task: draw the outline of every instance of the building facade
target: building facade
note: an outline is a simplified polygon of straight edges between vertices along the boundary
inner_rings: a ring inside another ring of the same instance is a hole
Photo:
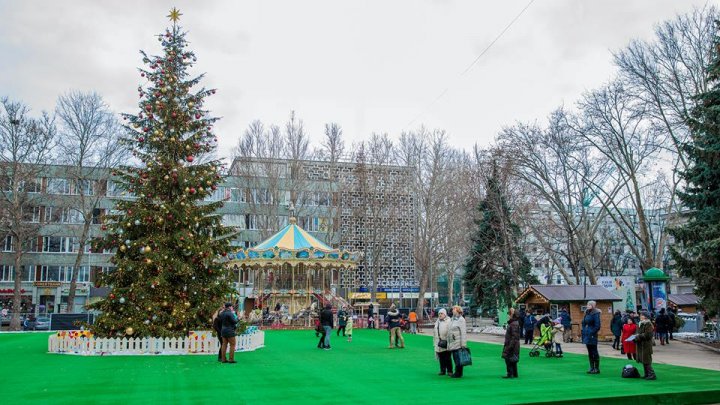
[[[337,293],[346,296],[352,292],[372,285],[371,272],[376,271],[378,289],[414,285],[413,237],[415,231],[414,202],[409,192],[411,169],[396,166],[364,168],[351,163],[331,163],[319,161],[257,160],[252,163],[235,161],[223,183],[205,200],[226,202],[219,212],[223,217],[223,223],[237,231],[232,244],[237,247],[253,246],[287,225],[292,210],[300,226],[332,246],[364,253],[364,259],[357,271],[342,277],[340,271],[333,283]],[[102,217],[113,209],[115,199],[133,197],[118,189],[108,170],[94,171],[90,176],[93,180],[75,181],[68,166],[48,166],[36,180],[29,194],[34,202],[27,206],[27,220],[40,228],[22,255],[23,280],[21,285],[22,305],[21,312],[59,312],[65,310],[72,273],[78,271],[74,312],[82,312],[86,304],[104,295],[107,291],[95,287],[95,280],[100,272],[112,271],[110,260],[114,252],[93,252],[87,244],[80,265],[76,270],[75,265],[84,218],[77,209],[79,198],[97,199],[92,214],[90,237],[100,237]],[[0,308],[10,308],[14,291],[14,252],[12,236],[0,234]],[[241,295],[245,295],[243,289],[252,289],[253,280],[236,268],[237,287]]]

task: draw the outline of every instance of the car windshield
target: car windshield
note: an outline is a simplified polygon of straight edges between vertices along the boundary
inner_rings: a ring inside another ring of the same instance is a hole
[[[49,322],[50,320],[49,318],[43,317],[39,317],[38,319],[37,317],[37,322]]]

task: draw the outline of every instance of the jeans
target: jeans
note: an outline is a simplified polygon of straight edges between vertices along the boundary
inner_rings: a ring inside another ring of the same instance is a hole
[[[599,360],[600,356],[598,351],[597,344],[593,344],[595,345],[586,345],[589,357],[590,360],[594,361]]]
[[[325,348],[330,348],[330,337],[332,329],[332,327],[330,326],[325,325],[323,327],[325,334],[324,344]]]
[[[417,323],[415,322],[411,322],[410,325],[410,331],[412,334],[416,334],[417,332]]]

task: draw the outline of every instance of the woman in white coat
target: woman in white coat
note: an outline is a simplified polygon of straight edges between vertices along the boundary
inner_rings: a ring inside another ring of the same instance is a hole
[[[463,316],[463,311],[461,307],[456,305],[452,307],[452,318],[450,322],[448,333],[448,351],[451,352],[453,360],[455,363],[455,372],[449,376],[453,378],[461,378],[463,375],[463,366],[459,365],[458,351],[462,348],[467,348],[467,335],[466,322]]]
[[[438,318],[434,326],[433,341],[435,352],[440,364],[440,370],[439,375],[452,375],[453,371],[451,355],[447,348],[448,346],[448,333],[450,325],[450,319],[447,315],[447,311],[443,308],[438,311]]]

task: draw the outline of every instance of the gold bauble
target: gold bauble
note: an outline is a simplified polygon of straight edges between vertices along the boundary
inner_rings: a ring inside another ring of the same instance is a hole
[[[165,220],[161,217],[159,217],[157,221],[159,223],[157,224],[162,224],[164,221]]]
[[[125,331],[126,335],[133,335],[134,331],[135,330],[131,327],[127,327]]]
[[[165,180],[169,180],[169,176],[167,175],[166,175],[162,178]]]
[[[150,246],[145,246],[144,249],[144,253],[150,253],[152,249],[151,248]]]
[[[167,326],[168,328],[172,328],[173,324],[172,323],[168,323]]]
[[[188,301],[184,302],[185,307],[189,308],[191,304],[189,303],[191,302],[186,302]]]
[[[125,245],[121,245],[120,247],[120,251],[124,252],[126,250],[126,246]]]
[[[170,140],[172,142],[174,142],[176,139],[173,137],[171,137]]]

